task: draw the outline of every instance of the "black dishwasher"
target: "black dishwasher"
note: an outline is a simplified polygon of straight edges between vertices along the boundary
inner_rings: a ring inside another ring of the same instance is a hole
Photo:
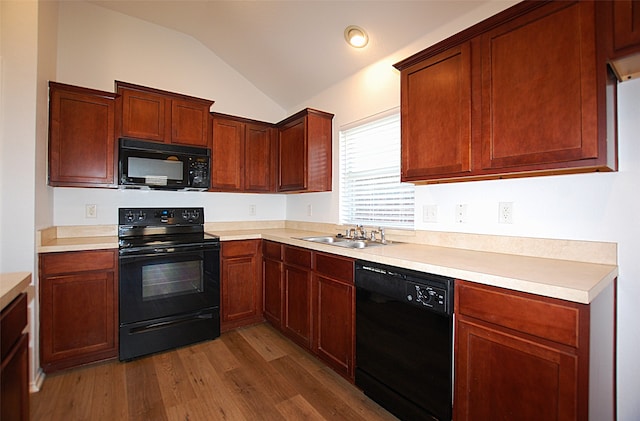
[[[355,382],[366,394],[399,418],[405,420],[427,420],[450,421],[452,417],[452,361],[453,339],[453,279],[364,261],[356,261],[356,359]]]

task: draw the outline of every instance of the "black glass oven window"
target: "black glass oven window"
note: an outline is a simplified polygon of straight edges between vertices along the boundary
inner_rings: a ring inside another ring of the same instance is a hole
[[[166,159],[166,160],[144,158],[132,157],[128,157],[128,177],[137,178],[165,180],[165,185],[167,180],[174,180],[183,181],[183,162],[176,157]]]
[[[187,261],[183,262],[177,262],[165,263],[143,266],[142,269],[142,297],[143,301],[147,301],[162,298],[195,293],[201,293],[203,290],[203,268],[202,261]]]

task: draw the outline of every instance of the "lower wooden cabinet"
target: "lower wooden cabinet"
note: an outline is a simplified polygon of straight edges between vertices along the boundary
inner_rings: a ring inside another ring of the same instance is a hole
[[[454,420],[516,419],[521,420],[614,420],[614,320],[613,299],[605,299],[610,292],[602,294],[603,299],[589,305],[576,303],[456,280],[455,291],[456,318]],[[590,372],[590,359],[598,369],[598,373]],[[591,314],[597,314],[597,320],[590,321]]]
[[[316,354],[339,373],[352,380],[354,374],[355,344],[355,322],[354,260],[323,253],[315,253],[314,290],[314,336],[313,349]]]
[[[264,240],[262,249],[263,257],[263,309],[265,319],[275,327],[281,329],[282,324],[283,304],[283,274],[282,251],[283,247],[280,243]]]
[[[227,331],[241,326],[259,322],[263,320],[262,309],[262,298],[260,252],[260,240],[235,241],[223,242],[221,248],[221,331]]]
[[[283,269],[284,293],[284,308],[282,326],[284,333],[294,341],[306,348],[311,348],[312,340],[312,285],[311,281],[312,257],[312,251],[296,247],[284,245],[284,265]]]
[[[355,353],[355,309],[354,260],[326,253],[312,251],[307,249],[265,241],[263,247],[264,318],[296,343],[312,352],[340,374],[353,382]]]
[[[27,323],[27,293],[21,293],[0,313],[1,359],[0,384],[1,384],[0,415],[1,420],[29,421],[29,382],[28,333],[23,333]]]
[[[39,254],[40,274],[40,360],[42,368],[47,373],[88,363],[118,357],[118,309],[117,250],[84,251]]]

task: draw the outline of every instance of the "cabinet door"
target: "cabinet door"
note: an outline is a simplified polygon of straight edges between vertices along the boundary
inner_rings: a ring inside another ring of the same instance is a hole
[[[275,168],[275,163],[273,145],[272,130],[270,126],[254,124],[246,124],[244,150],[244,190],[254,192],[267,192],[274,191],[273,175],[272,168]]]
[[[468,420],[512,419],[537,421],[538,420],[568,420],[587,419],[579,415],[577,408],[578,394],[577,369],[578,365],[577,356],[569,350],[556,348],[515,335],[511,332],[464,320],[458,320],[456,325],[457,345],[455,356],[455,419],[459,421]]]
[[[0,391],[2,399],[0,399],[0,419],[4,420],[27,421],[30,419],[29,412],[29,373],[28,334],[22,334],[19,340],[11,350],[7,358],[2,360],[2,366],[0,374]]]
[[[116,102],[114,94],[60,84],[50,82],[49,171],[49,184],[53,186],[116,187],[114,157],[116,153],[115,144],[115,116]]]
[[[262,321],[262,294],[261,275],[259,261],[258,246],[261,240],[223,242],[222,248],[221,310],[221,330],[226,331],[241,326]]]
[[[612,2],[614,23],[614,46],[615,50],[622,50],[631,47],[636,47],[633,51],[640,51],[640,0],[617,0]]]
[[[482,51],[482,164],[484,169],[508,169],[514,172],[519,168],[531,170],[558,167],[570,162],[599,158],[597,96],[594,4],[589,2],[552,2],[481,35]]]
[[[122,95],[122,135],[126,137],[130,137],[163,142],[169,142],[171,130],[171,100],[162,95],[153,93],[123,88],[117,89]]]
[[[317,289],[315,331],[315,343],[314,347],[319,356],[343,375],[350,379],[353,375],[354,341],[354,287],[345,283],[337,281],[328,277],[317,275],[316,280]]]
[[[264,314],[265,318],[273,325],[278,328],[281,328],[282,318],[282,306],[283,280],[282,271],[283,267],[282,262],[271,259],[264,259],[263,266],[263,280]]]
[[[117,282],[114,272],[89,272],[41,278],[40,289],[40,328],[41,332],[40,357],[44,372],[49,372],[59,369],[71,367],[94,361],[116,357],[118,349],[116,327],[118,322],[117,305]]]
[[[171,102],[171,143],[208,148],[209,146],[209,110],[210,104],[183,100],[173,99]]]
[[[311,348],[312,310],[312,296],[311,271],[306,269],[285,264],[284,269],[285,300],[284,307],[283,324],[284,332],[294,341],[307,348]]]
[[[306,189],[307,185],[307,143],[305,129],[305,116],[290,123],[279,130],[279,166],[278,191],[293,191]]]
[[[470,46],[468,42],[407,68],[401,72],[402,181],[412,181],[446,175],[465,173],[471,171],[471,73]]]
[[[243,187],[243,180],[245,129],[245,124],[234,120],[229,119],[213,118],[212,168],[212,176],[211,185],[213,190],[234,191],[241,191]]]

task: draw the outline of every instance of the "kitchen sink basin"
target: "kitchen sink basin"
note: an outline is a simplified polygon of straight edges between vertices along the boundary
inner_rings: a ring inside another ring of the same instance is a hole
[[[309,237],[302,237],[298,239],[312,242],[319,243],[327,244],[340,247],[347,248],[361,249],[366,248],[391,244],[390,240],[384,243],[377,241],[352,239],[343,237],[329,236],[313,236]]]

